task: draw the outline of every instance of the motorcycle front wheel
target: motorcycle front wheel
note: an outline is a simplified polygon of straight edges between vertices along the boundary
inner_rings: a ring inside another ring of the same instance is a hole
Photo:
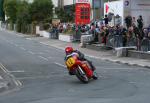
[[[89,80],[85,73],[79,65],[75,72],[77,73],[75,73],[77,77],[80,81],[84,83],[88,83],[89,81]]]

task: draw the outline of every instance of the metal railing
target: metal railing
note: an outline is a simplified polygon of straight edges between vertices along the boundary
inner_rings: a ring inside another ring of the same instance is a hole
[[[136,46],[138,51],[142,51],[145,52],[150,51],[150,39],[148,38],[144,38],[141,40],[137,39],[139,38],[135,38],[131,37],[133,38],[126,38],[126,40],[125,45],[126,43],[125,47]],[[122,36],[117,36],[119,35],[116,36],[111,34],[107,36],[107,41],[106,46],[109,46],[113,48],[122,47],[123,47],[123,43],[124,41]]]

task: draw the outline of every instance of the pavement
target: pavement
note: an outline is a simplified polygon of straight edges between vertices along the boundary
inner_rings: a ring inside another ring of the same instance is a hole
[[[79,50],[85,54],[86,56],[97,59],[108,61],[124,64],[130,65],[133,66],[138,66],[148,68],[150,68],[150,60],[146,59],[142,59],[127,57],[118,57],[115,55],[114,54],[115,51],[111,50],[102,51],[98,51],[85,48],[81,48],[79,44],[80,43],[69,43],[61,41],[54,39],[50,39],[42,37],[30,37],[32,38],[28,38],[26,39],[34,40],[48,46],[51,46],[61,50],[65,50],[63,49],[67,46],[71,46],[75,49]]]

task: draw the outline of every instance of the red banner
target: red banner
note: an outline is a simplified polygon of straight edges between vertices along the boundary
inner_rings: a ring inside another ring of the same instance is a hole
[[[75,23],[78,25],[85,24],[89,24],[90,22],[90,10],[91,8],[89,3],[77,3],[76,6],[76,12]]]

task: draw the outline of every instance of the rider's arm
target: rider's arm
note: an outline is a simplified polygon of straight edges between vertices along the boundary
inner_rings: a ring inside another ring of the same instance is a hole
[[[84,54],[77,50],[76,51],[79,55],[79,59],[84,59]]]

